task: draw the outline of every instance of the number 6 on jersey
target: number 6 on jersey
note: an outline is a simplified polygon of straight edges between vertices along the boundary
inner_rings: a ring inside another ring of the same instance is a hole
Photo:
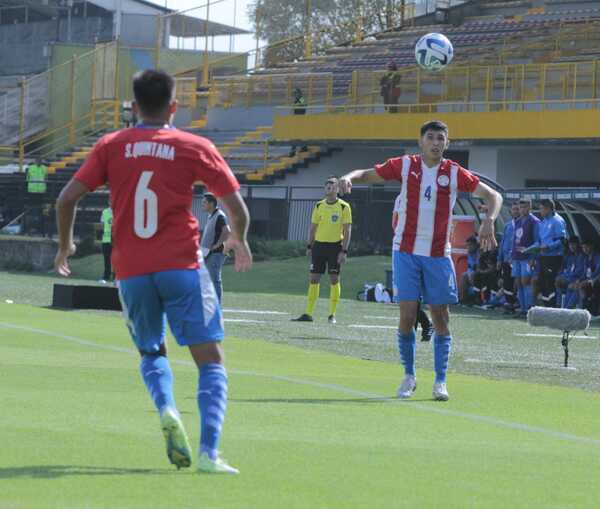
[[[153,175],[153,171],[143,171],[136,187],[134,203],[134,231],[137,236],[143,239],[151,238],[157,232],[158,212],[157,194],[148,187]]]

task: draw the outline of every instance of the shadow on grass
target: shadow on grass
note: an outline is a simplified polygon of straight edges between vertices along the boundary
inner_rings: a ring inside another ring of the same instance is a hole
[[[72,465],[31,465],[29,466],[0,468],[0,479],[28,478],[45,479],[50,479],[73,476],[103,476],[136,475],[171,475],[177,470],[168,468],[163,469],[107,467]]]

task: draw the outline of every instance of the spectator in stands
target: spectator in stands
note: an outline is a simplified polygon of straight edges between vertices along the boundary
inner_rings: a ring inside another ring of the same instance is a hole
[[[112,226],[113,216],[112,209],[110,206],[103,209],[101,216],[101,221],[103,229],[102,232],[102,249],[104,264],[104,272],[102,278],[97,282],[104,284],[115,278],[112,268],[112,263],[111,259],[112,253]]]
[[[506,223],[503,234],[502,240],[499,247],[497,269],[501,274],[503,293],[506,301],[505,308],[505,314],[509,314],[514,313],[516,306],[516,301],[514,289],[514,280],[512,276],[512,253],[514,236],[515,224],[520,215],[519,204],[516,202],[511,205],[511,213],[512,219]]]
[[[519,202],[520,216],[515,224],[515,231],[513,239],[512,264],[512,274],[515,279],[515,283],[519,299],[522,316],[526,314],[529,308],[533,306],[534,302],[534,294],[531,280],[533,267],[531,262],[534,258],[533,249],[539,234],[538,231],[540,220],[531,213],[531,199],[521,199]]]
[[[33,164],[28,165],[26,178],[28,195],[27,202],[27,213],[25,217],[25,228],[26,232],[30,233],[34,231],[38,233],[42,231],[43,227],[42,207],[47,187],[46,181],[48,170],[42,159],[38,156]]]
[[[539,290],[541,291],[543,304],[547,307],[554,307],[556,302],[555,285],[556,278],[561,268],[564,255],[564,245],[567,236],[566,231],[566,224],[563,218],[556,213],[554,201],[550,199],[545,199],[541,201],[541,214],[542,220],[539,226],[537,244],[539,248],[540,273],[539,278]]]
[[[565,308],[569,308],[574,307],[577,301],[577,289],[579,280],[583,277],[584,257],[580,248],[580,239],[576,236],[572,236],[568,242],[568,252],[564,259],[561,271],[555,280],[556,296],[557,300],[556,303],[558,307]]]
[[[467,270],[462,275],[460,301],[465,304],[474,302],[473,296],[475,295],[474,284],[474,278],[479,262],[480,253],[479,248],[479,244],[476,236],[473,235],[467,239]]]
[[[27,185],[28,193],[37,195],[46,193],[46,181],[48,169],[39,155],[35,160],[35,164],[30,164],[27,169]]]
[[[579,301],[578,308],[587,309],[593,315],[598,314],[598,299],[600,296],[600,254],[594,242],[586,239],[582,243],[582,249],[584,256],[583,269],[583,273],[578,285],[579,293]]]
[[[380,79],[380,93],[383,99],[385,109],[391,113],[397,113],[398,111],[397,103],[401,94],[400,83],[401,77],[395,62],[390,62],[388,65],[386,74]]]
[[[206,267],[209,273],[219,300],[221,302],[222,294],[222,268],[226,257],[223,246],[230,234],[230,228],[225,214],[218,206],[216,197],[210,193],[205,193],[202,202],[202,207],[204,211],[208,213],[208,219],[203,231],[200,246],[204,259]]]
[[[135,114],[131,105],[131,101],[123,101],[123,109],[122,116],[123,124],[125,124],[125,127],[133,127],[136,123]]]
[[[306,115],[306,107],[307,103],[302,91],[299,87],[296,87],[294,91],[294,107],[293,111],[294,115]],[[288,156],[293,157],[296,155],[296,145],[293,145]],[[300,150],[302,152],[306,151],[309,148],[305,145],[303,145]]]

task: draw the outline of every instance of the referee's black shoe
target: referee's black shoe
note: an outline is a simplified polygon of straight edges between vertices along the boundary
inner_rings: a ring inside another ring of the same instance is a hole
[[[305,313],[306,314],[302,314],[300,317],[292,319],[292,321],[303,322],[313,322],[313,320],[312,316],[309,315]]]
[[[421,343],[422,342],[429,342],[431,339],[433,335],[434,331],[433,325],[429,325],[431,326],[422,329]]]

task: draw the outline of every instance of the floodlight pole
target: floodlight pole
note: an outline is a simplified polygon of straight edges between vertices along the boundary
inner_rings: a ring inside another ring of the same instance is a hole
[[[312,7],[312,0],[306,0],[305,7],[305,26],[304,57],[307,59],[311,58],[312,54],[312,36],[311,29]]]
[[[210,0],[208,0],[206,6],[206,15],[204,37],[205,35],[205,46],[203,68],[203,72],[202,85],[207,86],[209,82],[209,55],[208,51],[209,41],[208,43],[209,27],[210,5]]]

